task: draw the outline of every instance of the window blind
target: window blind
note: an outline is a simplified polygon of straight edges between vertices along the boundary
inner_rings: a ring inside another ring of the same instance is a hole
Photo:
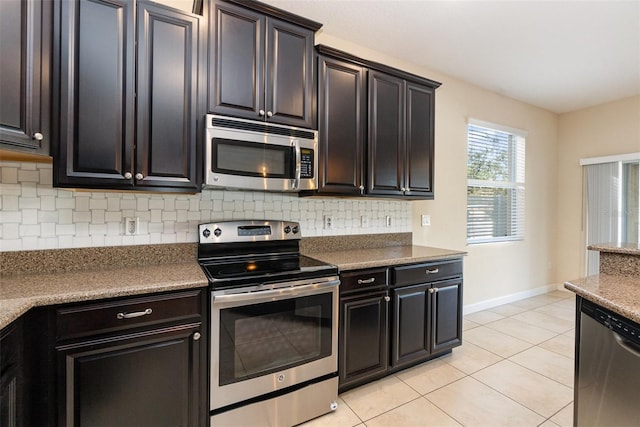
[[[468,130],[468,173],[467,208],[467,233],[468,243],[482,243],[509,240],[521,240],[524,236],[525,159],[525,138],[517,134],[469,123]]]

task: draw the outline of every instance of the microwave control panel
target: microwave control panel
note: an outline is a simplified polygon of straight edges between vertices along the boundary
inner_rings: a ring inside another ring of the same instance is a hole
[[[301,164],[301,179],[306,179],[314,177],[314,151],[310,149],[304,149],[304,148],[300,150]]]

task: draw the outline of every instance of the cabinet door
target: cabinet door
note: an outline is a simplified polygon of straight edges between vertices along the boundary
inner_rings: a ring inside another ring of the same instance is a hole
[[[264,63],[265,51],[264,34],[265,16],[228,3],[213,1],[209,13],[209,64],[209,95],[208,108],[210,112],[252,119],[261,119],[260,110],[264,110]]]
[[[49,87],[51,40],[51,2],[41,1],[4,0],[0,2],[0,69],[0,91],[2,98],[0,105],[0,147],[18,151],[49,155],[50,128]]]
[[[23,425],[22,417],[19,411],[21,407],[19,394],[21,386],[20,364],[22,359],[21,352],[21,343],[19,323],[15,322],[0,331],[0,426],[7,427],[17,427]]]
[[[358,195],[364,192],[364,177],[366,125],[366,69],[337,59],[319,56],[318,64],[319,87],[318,92],[319,158],[319,185],[318,192]]]
[[[431,349],[432,353],[438,353],[462,344],[461,336],[462,332],[462,279],[453,279],[448,281],[438,282],[433,284],[432,303],[431,301],[433,331],[431,337]]]
[[[384,375],[388,365],[387,327],[388,317],[388,303],[385,298],[386,292],[340,299],[339,357],[339,382],[341,390],[354,385],[365,382],[378,376]]]
[[[196,155],[198,117],[202,116],[198,103],[198,78],[199,72],[200,20],[198,16],[159,6],[153,3],[139,1],[137,13],[138,46],[137,55],[137,116],[136,167],[133,172],[136,186],[198,189]]]
[[[416,196],[422,199],[433,199],[433,194],[434,121],[434,89],[411,83],[407,83],[407,98],[406,108],[407,108],[405,177],[406,196]]]
[[[54,3],[54,51],[59,52],[54,58],[54,111],[54,125],[58,126],[59,145],[54,152],[54,186],[112,188],[133,184],[133,179],[124,177],[126,172],[131,172],[134,146],[134,73],[135,69],[134,44],[134,0],[61,0]]]
[[[267,53],[265,66],[266,72],[265,88],[266,92],[266,115],[269,122],[278,123],[309,128],[314,128],[313,113],[313,47],[314,35],[313,31],[273,18],[266,18],[266,29]]]
[[[200,326],[193,325],[160,330],[117,338],[82,342],[78,344],[57,347],[60,386],[59,425],[73,427],[101,427],[133,425],[141,427],[198,426],[199,400],[200,393],[199,381],[206,376],[206,369],[200,365],[200,340],[196,334]]]
[[[430,355],[429,346],[430,337],[429,333],[431,325],[429,314],[429,285],[415,285],[394,290],[393,303],[393,316],[391,340],[391,365],[395,367],[426,358]]]
[[[405,81],[399,78],[376,71],[369,71],[369,159],[368,194],[375,195],[402,195],[404,186],[405,136],[404,100],[405,86]]]

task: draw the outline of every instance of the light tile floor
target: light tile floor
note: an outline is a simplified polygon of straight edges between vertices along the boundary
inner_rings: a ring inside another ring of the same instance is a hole
[[[547,427],[572,426],[573,402],[575,298],[573,293],[560,290],[464,316],[463,345],[454,349],[452,353],[341,394],[337,411],[306,423],[303,427],[342,426],[374,427],[447,426],[542,426]]]

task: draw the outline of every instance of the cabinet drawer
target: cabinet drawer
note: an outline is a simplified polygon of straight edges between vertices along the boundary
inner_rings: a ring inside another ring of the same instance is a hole
[[[376,269],[368,269],[364,270],[348,271],[340,274],[341,283],[340,288],[341,293],[363,289],[367,289],[387,286],[387,268],[378,268]]]
[[[391,268],[391,276],[390,281],[393,286],[405,285],[431,282],[443,279],[449,277],[462,275],[462,260],[453,260],[449,261],[428,263],[410,265]]]
[[[123,331],[135,328],[143,328],[165,323],[187,323],[200,321],[202,313],[202,289],[184,292],[148,296],[70,307],[63,307],[56,309],[57,339],[60,340]]]

